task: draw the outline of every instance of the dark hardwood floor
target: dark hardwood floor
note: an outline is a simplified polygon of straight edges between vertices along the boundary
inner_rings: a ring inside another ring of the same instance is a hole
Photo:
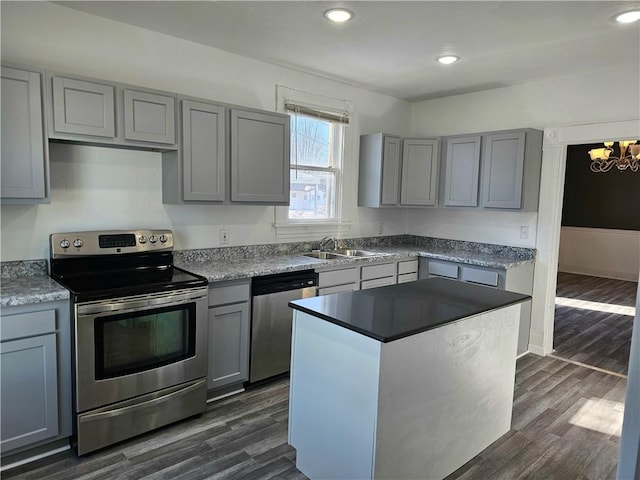
[[[634,282],[565,273],[558,273],[554,334],[554,347],[556,356],[626,375],[628,364],[635,303],[638,284]]]
[[[2,479],[62,480],[120,479],[306,479],[295,467],[295,451],[287,445],[288,381],[279,382],[212,403],[203,415],[145,435],[81,458],[67,451],[2,473]],[[599,480],[614,479],[622,420],[626,379],[548,357],[541,357],[529,354],[517,361],[516,382],[512,429],[506,434],[457,471],[446,480],[538,479],[553,480]]]

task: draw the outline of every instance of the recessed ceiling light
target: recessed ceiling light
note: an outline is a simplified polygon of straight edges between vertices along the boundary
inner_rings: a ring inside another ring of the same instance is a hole
[[[453,55],[444,55],[436,58],[439,63],[447,65],[452,64],[460,60],[460,57]]]
[[[324,14],[326,18],[336,23],[342,23],[347,21],[351,19],[354,15],[351,11],[341,8],[335,8],[333,9],[327,10]]]
[[[640,10],[631,10],[633,11],[628,11],[620,14],[615,17],[615,20],[619,23],[628,24],[640,20]]]

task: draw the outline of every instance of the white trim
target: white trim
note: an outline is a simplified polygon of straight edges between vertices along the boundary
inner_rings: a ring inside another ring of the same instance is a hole
[[[0,472],[14,468],[28,463],[57,454],[70,449],[70,446],[66,446],[60,447],[40,454],[17,461],[13,463],[8,464],[4,464],[0,466]]]
[[[344,238],[349,232],[351,228],[351,222],[347,221],[329,222],[305,223],[298,222],[280,223],[275,222],[273,225],[276,231],[276,239],[290,241],[307,241],[313,239],[318,239],[325,236],[334,236],[340,238]]]
[[[539,209],[536,242],[537,253],[534,280],[534,291],[532,303],[532,322],[529,348],[532,353],[547,355],[553,351],[553,336],[556,284],[559,250],[559,245],[567,145],[593,143],[624,138],[640,138],[640,118],[628,121],[550,128],[544,129],[543,154]]]

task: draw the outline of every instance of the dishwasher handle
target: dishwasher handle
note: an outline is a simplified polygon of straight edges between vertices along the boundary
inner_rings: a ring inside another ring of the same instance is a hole
[[[308,288],[317,286],[317,275],[315,271],[311,270],[302,271],[256,277],[252,278],[252,297],[287,291]]]

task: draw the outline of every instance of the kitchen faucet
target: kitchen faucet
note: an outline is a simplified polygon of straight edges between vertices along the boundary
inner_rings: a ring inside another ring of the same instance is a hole
[[[333,250],[337,250],[338,244],[338,240],[334,237],[329,236],[322,238],[320,241],[320,250],[322,251],[326,250],[327,243],[332,242],[333,244]]]

